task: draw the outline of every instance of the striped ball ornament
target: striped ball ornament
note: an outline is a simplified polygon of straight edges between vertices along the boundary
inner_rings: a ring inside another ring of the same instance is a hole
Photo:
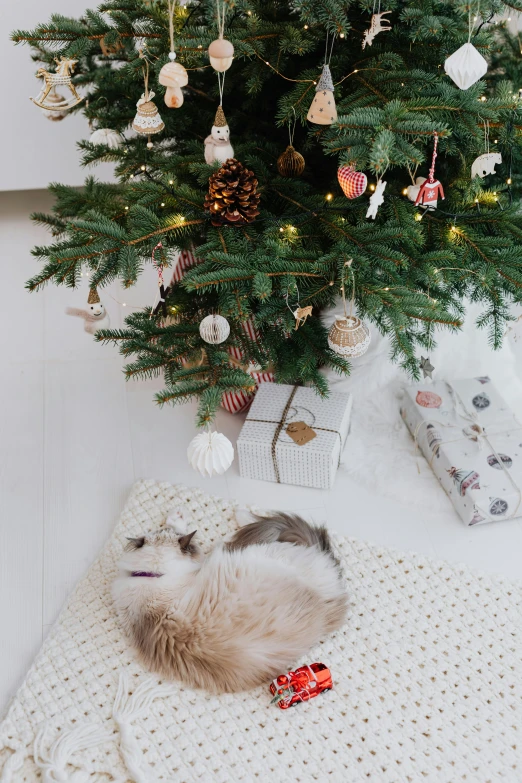
[[[292,145],[289,145],[285,151],[285,152],[280,155],[277,161],[277,166],[279,174],[284,177],[297,177],[301,175],[305,168],[305,159],[300,153],[296,151]]]
[[[351,166],[345,165],[338,168],[338,181],[346,197],[350,199],[357,198],[365,192],[367,185],[367,178],[364,173],[355,171]]]

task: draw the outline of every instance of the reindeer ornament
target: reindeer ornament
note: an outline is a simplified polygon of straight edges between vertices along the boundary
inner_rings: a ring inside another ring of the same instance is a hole
[[[391,13],[391,11],[383,12],[374,13],[371,18],[370,27],[364,32],[364,36],[362,44],[363,51],[367,45],[371,46],[376,35],[381,32],[388,31],[392,29],[391,25],[388,20],[383,18],[387,14]],[[380,2],[379,4],[379,10],[380,12]]]
[[[30,98],[36,105],[45,110],[52,111],[61,111],[69,109],[73,107],[82,101],[83,97],[78,94],[72,82],[72,73],[77,62],[79,62],[75,59],[67,58],[62,56],[59,61],[55,59],[57,66],[55,73],[50,73],[43,67],[38,69],[36,75],[44,78],[44,84],[40,92],[36,98]],[[52,89],[55,96],[56,94],[53,89],[58,86],[68,87],[72,94],[68,99],[64,98],[57,103],[55,99],[51,102],[46,100]]]

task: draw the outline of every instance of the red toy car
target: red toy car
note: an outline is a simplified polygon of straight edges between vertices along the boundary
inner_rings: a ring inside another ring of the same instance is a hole
[[[312,698],[323,692],[329,691],[333,686],[330,670],[322,663],[313,663],[289,672],[285,675],[279,675],[270,685],[270,690],[274,697],[271,703],[277,703],[281,709],[285,709]]]

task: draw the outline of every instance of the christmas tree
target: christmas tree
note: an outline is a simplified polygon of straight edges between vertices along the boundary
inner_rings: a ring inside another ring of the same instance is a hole
[[[164,374],[165,390],[157,396],[160,403],[199,398],[198,424],[210,422],[225,393],[252,392],[254,368],[273,372],[279,382],[313,384],[322,395],[328,392],[322,366],[349,373],[349,360],[333,349],[319,313],[335,304],[343,286],[361,318],[391,337],[393,358],[418,377],[417,348],[430,349],[437,328],[458,329],[464,316],[464,297],[484,303],[479,325],[489,329],[492,345],[500,345],[512,302],[522,302],[522,224],[519,177],[521,112],[518,87],[508,80],[518,50],[500,40],[496,15],[522,9],[522,1],[483,0],[479,6],[447,0],[389,0],[384,17],[370,0],[191,0],[184,6],[168,0],[110,0],[77,20],[56,15],[32,31],[15,31],[13,41],[30,43],[35,61],[52,73],[59,57],[76,60],[72,83],[86,98],[70,110],[84,112],[95,129],[110,129],[122,135],[109,147],[103,133],[79,144],[84,165],[114,161],[119,184],[104,184],[89,176],[83,189],[50,185],[57,201],[52,215],[33,215],[54,234],[53,244],[33,249],[43,268],[27,285],[34,292],[50,282],[75,288],[83,271],[99,291],[115,278],[132,287],[146,264],[154,264],[164,274],[164,304],[127,316],[125,330],[97,332],[96,339],[116,342],[128,359],[127,377]],[[468,42],[491,65],[486,75],[463,90],[444,71],[447,58]],[[200,322],[211,313],[228,320],[230,335],[221,343],[207,343],[200,335]],[[442,186],[414,203],[416,177],[428,177],[436,144],[438,153],[432,178]],[[193,254],[199,262],[167,286],[177,248]],[[486,175],[471,177],[473,161],[488,152],[502,154]],[[220,152],[233,146],[233,159],[221,167]],[[208,47],[218,38],[218,45],[210,65]],[[149,105],[153,89],[159,114]]]

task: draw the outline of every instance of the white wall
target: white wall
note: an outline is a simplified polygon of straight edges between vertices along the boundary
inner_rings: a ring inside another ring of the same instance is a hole
[[[46,188],[50,181],[73,185],[81,185],[87,173],[93,173],[101,180],[109,179],[113,170],[113,165],[105,164],[88,169],[81,169],[76,142],[80,139],[89,137],[88,122],[81,115],[69,116],[58,122],[49,121],[28,98],[38,94],[41,83],[34,75],[38,66],[31,59],[29,46],[20,44],[15,46],[8,38],[13,29],[32,29],[40,22],[47,22],[52,13],[60,13],[67,16],[78,17],[89,7],[97,7],[97,0],[17,0],[1,2],[0,25],[0,72],[2,76],[3,111],[0,126],[0,148],[2,152],[2,164],[0,168],[0,190],[13,190]]]

